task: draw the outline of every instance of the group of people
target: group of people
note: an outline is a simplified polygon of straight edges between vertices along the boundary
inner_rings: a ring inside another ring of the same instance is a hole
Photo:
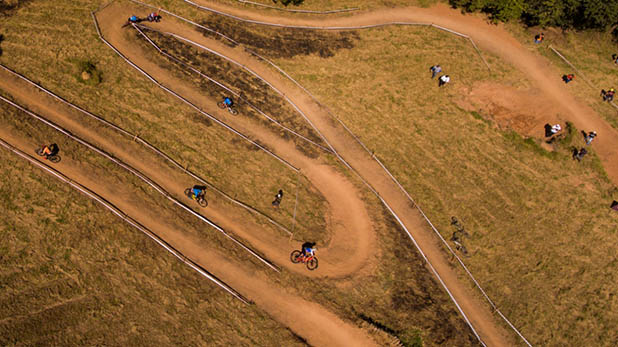
[[[575,147],[573,150],[573,159],[578,159],[576,160],[580,161],[584,158],[583,157],[589,152],[583,147],[578,150]],[[593,140],[597,135],[596,131],[592,131],[587,133],[583,131],[582,132],[583,134],[585,139],[586,145],[590,145],[591,144]]]
[[[149,22],[158,22],[163,18],[159,15],[158,10],[157,12],[153,12],[148,15],[145,19],[143,19],[135,15],[130,16],[127,21],[127,25],[130,24],[134,24],[139,23],[145,20]]]
[[[612,86],[612,88],[609,88],[607,91],[603,89],[601,91],[601,95],[603,99],[603,101],[612,102],[615,94],[615,90]]]
[[[430,70],[432,74],[432,79],[442,72],[442,67],[438,64],[431,67],[430,66]],[[439,77],[439,82],[438,86],[440,87],[450,82],[450,76],[445,74]]]

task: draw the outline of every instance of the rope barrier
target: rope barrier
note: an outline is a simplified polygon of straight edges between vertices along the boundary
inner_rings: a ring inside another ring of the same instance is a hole
[[[232,94],[241,101],[243,101],[253,109],[268,120],[290,133],[311,144],[314,145],[327,152],[331,152],[330,150],[287,127],[282,124],[268,115],[241,95],[218,81],[206,75],[199,70],[164,51],[145,34],[141,29],[145,29],[157,32],[164,35],[168,35],[170,34],[145,26],[132,24],[136,29],[159,53],[184,66],[218,86]]]
[[[386,203],[379,194],[362,176],[362,175],[343,159],[324,137],[318,129],[314,127],[314,128],[332,150],[336,157],[349,169],[356,174],[357,177],[379,198],[402,227],[404,230],[408,230],[403,223],[391,208]],[[445,288],[451,299],[455,304],[460,312],[465,316],[461,308],[456,300],[452,295],[439,275],[434,269],[434,273]],[[485,345],[472,326],[466,316],[465,320],[481,344]],[[283,70],[265,58],[260,56],[256,53],[253,54],[266,61],[269,61],[272,66],[276,66],[278,70],[283,72]],[[416,241],[410,233],[407,233],[419,251],[422,252]],[[300,86],[300,84],[293,79],[286,73],[284,71],[284,75],[288,76],[294,83]],[[311,95],[313,99],[317,101],[318,100],[302,86],[300,87]],[[291,100],[281,93],[292,105],[296,106]],[[433,268],[428,259],[425,257],[426,262]],[[295,107],[303,116],[305,116],[299,108]],[[201,47],[209,51],[211,50],[198,44]],[[220,53],[212,52],[220,56]],[[179,19],[183,17],[175,16]],[[136,0],[131,0],[135,2],[139,2]],[[259,75],[258,78],[263,80]],[[339,120],[342,125],[344,123]],[[266,80],[265,82],[270,85]],[[223,58],[227,58],[224,55]],[[359,141],[359,139],[353,135]],[[366,148],[363,143],[363,147]],[[348,128],[344,125],[346,129]]]
[[[431,268],[433,273],[439,280],[460,312],[475,335],[481,344],[485,345],[455,299],[452,295],[439,275],[425,256],[416,241],[396,214],[373,187],[354,169],[339,155],[329,143],[325,140],[333,152],[342,163],[356,174],[365,184],[382,202],[406,232]],[[313,29],[339,30],[352,29],[361,29],[391,25],[431,25],[426,23],[414,23],[396,22],[373,25],[352,27],[317,27],[295,26],[285,26],[280,24],[270,23],[248,20],[198,5],[186,0],[185,1],[199,8],[232,18],[251,23],[260,24],[283,27]],[[359,138],[337,117],[330,111],[330,109],[318,101],[316,97],[303,86],[294,79],[286,72],[268,59],[250,50],[245,48],[249,52],[268,63],[289,79],[304,91],[317,103],[326,109],[328,113],[340,123],[372,157],[374,156]],[[498,313],[523,340],[530,347],[529,343],[523,336],[506,318],[500,311],[496,309]],[[468,37],[488,68],[489,66],[482,56],[471,38]],[[195,23],[174,14],[175,17],[195,25]],[[382,165],[381,165],[393,180],[395,180],[394,176]],[[150,7],[153,7],[136,0],[130,0]],[[400,185],[400,187],[410,199],[409,194]],[[460,36],[466,37],[467,35],[456,33]],[[410,201],[418,208],[415,202],[412,200]],[[427,217],[422,213],[425,219],[429,221]],[[204,26],[197,25],[199,28]],[[227,37],[221,34],[219,36]],[[474,282],[478,284],[475,279]]]
[[[558,51],[550,45],[548,47],[566,63],[576,71],[589,86],[593,89],[597,90],[591,82],[585,77],[583,73],[582,73],[568,60]],[[616,105],[612,100],[609,104],[618,109],[618,105]]]
[[[186,99],[170,89],[164,86],[151,76],[127,58],[102,36],[96,17],[93,11],[92,15],[96,29],[100,39],[109,47],[131,66],[141,73],[158,86],[179,99],[201,114],[204,115],[218,124],[257,147],[293,170],[297,171],[300,170],[285,160],[238,131],[215,117],[204,111]]]
[[[118,126],[102,118],[71,103],[18,73],[1,64],[0,68],[19,78],[55,99],[76,110],[96,120],[141,144],[166,160],[179,169],[199,182],[206,185],[211,189],[224,197],[231,202],[240,206],[253,213],[261,216],[265,218],[274,225],[289,234],[292,234],[288,229],[264,213],[234,198],[203,178],[199,176],[185,167],[150,143],[140,137],[136,134],[133,134]]]
[[[322,11],[314,10],[292,9],[282,8],[271,5],[264,4],[251,1],[243,0],[237,0],[237,2],[268,8],[286,12],[302,13],[315,14],[331,14],[347,12],[357,11],[361,8],[338,9],[334,10],[328,10]]]
[[[0,99],[36,119],[60,132],[75,141],[103,156],[134,175],[143,181],[169,200],[191,214],[221,233],[267,266],[275,271],[280,272],[280,270],[269,261],[261,256],[228,233],[222,228],[207,218],[196,212],[175,198],[162,187],[140,172],[117,158],[73,134],[69,131],[40,115],[34,113],[0,95]]]
[[[1,139],[0,140],[0,145],[17,155],[28,161],[32,164],[40,168],[79,191],[88,197],[99,203],[109,210],[115,215],[123,220],[135,228],[141,231],[170,253],[204,277],[205,277],[245,304],[251,304],[252,302],[213,275],[201,266],[190,259],[161,238],[156,234],[141,224],[130,217],[121,210],[100,196],[83,186],[75,182],[55,169],[43,164]]]

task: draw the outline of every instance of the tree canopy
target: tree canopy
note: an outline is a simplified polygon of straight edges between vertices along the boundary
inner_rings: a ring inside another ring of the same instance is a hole
[[[608,30],[613,30],[615,35],[618,24],[618,0],[450,0],[450,4],[466,11],[481,11],[489,14],[493,21],[521,20],[526,24],[530,26],[540,25],[545,27],[552,26],[563,28]]]

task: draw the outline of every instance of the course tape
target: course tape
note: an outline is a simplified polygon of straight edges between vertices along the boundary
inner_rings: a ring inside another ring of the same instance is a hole
[[[133,27],[156,49],[159,53],[184,66],[193,72],[206,79],[235,96],[237,99],[241,100],[265,118],[288,132],[309,143],[327,152],[331,152],[330,150],[287,127],[268,115],[241,95],[222,83],[203,73],[189,64],[184,62],[163,50],[146,35],[141,29],[150,30],[165,35],[171,36],[171,34],[154,29],[146,26],[133,24]]]
[[[135,64],[126,57],[102,36],[95,14],[92,12],[91,14],[93,18],[96,29],[100,39],[109,47],[131,66],[141,73],[158,86],[179,99],[201,114],[207,117],[218,124],[257,147],[296,172],[300,170],[291,164],[271,151],[267,149],[240,132],[201,109],[183,97],[160,83],[150,75]]]
[[[571,62],[558,51],[550,45],[548,47],[566,63],[575,70],[590,87],[598,91],[590,81],[586,78],[584,74],[579,71]],[[609,103],[614,107],[618,109],[618,105],[617,105],[612,101]]]
[[[46,171],[60,180],[68,184],[88,197],[98,202],[117,216],[132,226],[144,233],[158,244],[177,258],[200,274],[208,279],[245,304],[252,304],[250,300],[244,297],[238,292],[220,280],[194,261],[188,258],[183,254],[161,238],[156,234],[144,226],[127,215],[111,203],[87,188],[77,183],[53,168],[43,164],[1,139],[0,140],[0,145],[19,156],[28,161],[32,164]]]
[[[362,175],[341,157],[324,137],[318,129],[314,127],[314,128],[332,150],[334,155],[364,183],[381,201],[402,227],[407,231],[407,229],[401,220],[385,201],[381,197],[377,191],[362,177]],[[485,347],[484,343],[452,294],[434,268],[433,273],[439,280],[462,315],[470,328],[481,344]],[[297,82],[288,74],[272,62],[254,52],[248,51],[257,57],[267,62],[274,67],[311,96],[318,104],[324,106],[305,88]],[[177,15],[173,14],[173,16],[184,21],[204,29],[204,27],[191,21]],[[409,231],[408,234],[418,250],[424,255],[418,244]],[[136,3],[144,5],[153,8],[155,7],[136,0],[130,0]],[[282,93],[279,93],[282,95],[294,106],[293,102]],[[336,117],[333,118],[337,119],[349,132],[350,130]],[[306,117],[299,108],[295,107],[302,116]],[[433,268],[428,259],[424,257],[427,263]],[[256,76],[261,79],[266,83],[270,85],[270,84],[259,76]],[[350,132],[359,142],[361,141],[355,135]],[[98,31],[98,25],[95,17],[95,23]],[[212,51],[205,47],[198,45],[209,51]],[[220,53],[212,52],[220,56]],[[225,37],[225,35],[219,34],[220,36]],[[364,149],[368,148],[363,144]],[[227,57],[223,56],[221,57],[228,59]],[[214,30],[208,29],[212,32]],[[428,24],[420,24],[424,25]]]
[[[253,5],[286,12],[300,13],[315,14],[331,14],[347,12],[357,11],[361,8],[338,9],[332,10],[326,10],[322,11],[314,10],[292,9],[282,8],[271,5],[264,4],[251,1],[243,0],[236,0],[241,3]]]
[[[137,177],[143,181],[169,200],[191,214],[221,233],[236,244],[270,268],[275,271],[280,272],[280,269],[248,247],[227,232],[222,228],[207,218],[196,212],[175,198],[162,187],[134,168],[117,158],[86,141],[78,137],[67,130],[40,115],[36,114],[13,102],[0,95],[0,100],[5,102],[47,125],[62,133],[73,140],[81,144],[108,159]]]
[[[76,110],[104,124],[105,125],[143,145],[172,164],[179,169],[199,182],[206,185],[211,189],[233,203],[238,205],[251,212],[266,218],[269,222],[278,227],[289,235],[293,234],[290,230],[276,221],[266,214],[245,203],[234,198],[205,179],[199,176],[151,144],[137,135],[130,132],[108,121],[103,118],[83,109],[48,90],[18,73],[5,66],[0,63],[0,67],[14,76],[19,78],[55,99]]]

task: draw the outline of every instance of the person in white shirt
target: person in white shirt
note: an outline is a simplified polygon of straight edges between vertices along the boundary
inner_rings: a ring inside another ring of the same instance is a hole
[[[450,78],[449,75],[442,75],[439,79],[439,87],[440,87],[450,82]]]

